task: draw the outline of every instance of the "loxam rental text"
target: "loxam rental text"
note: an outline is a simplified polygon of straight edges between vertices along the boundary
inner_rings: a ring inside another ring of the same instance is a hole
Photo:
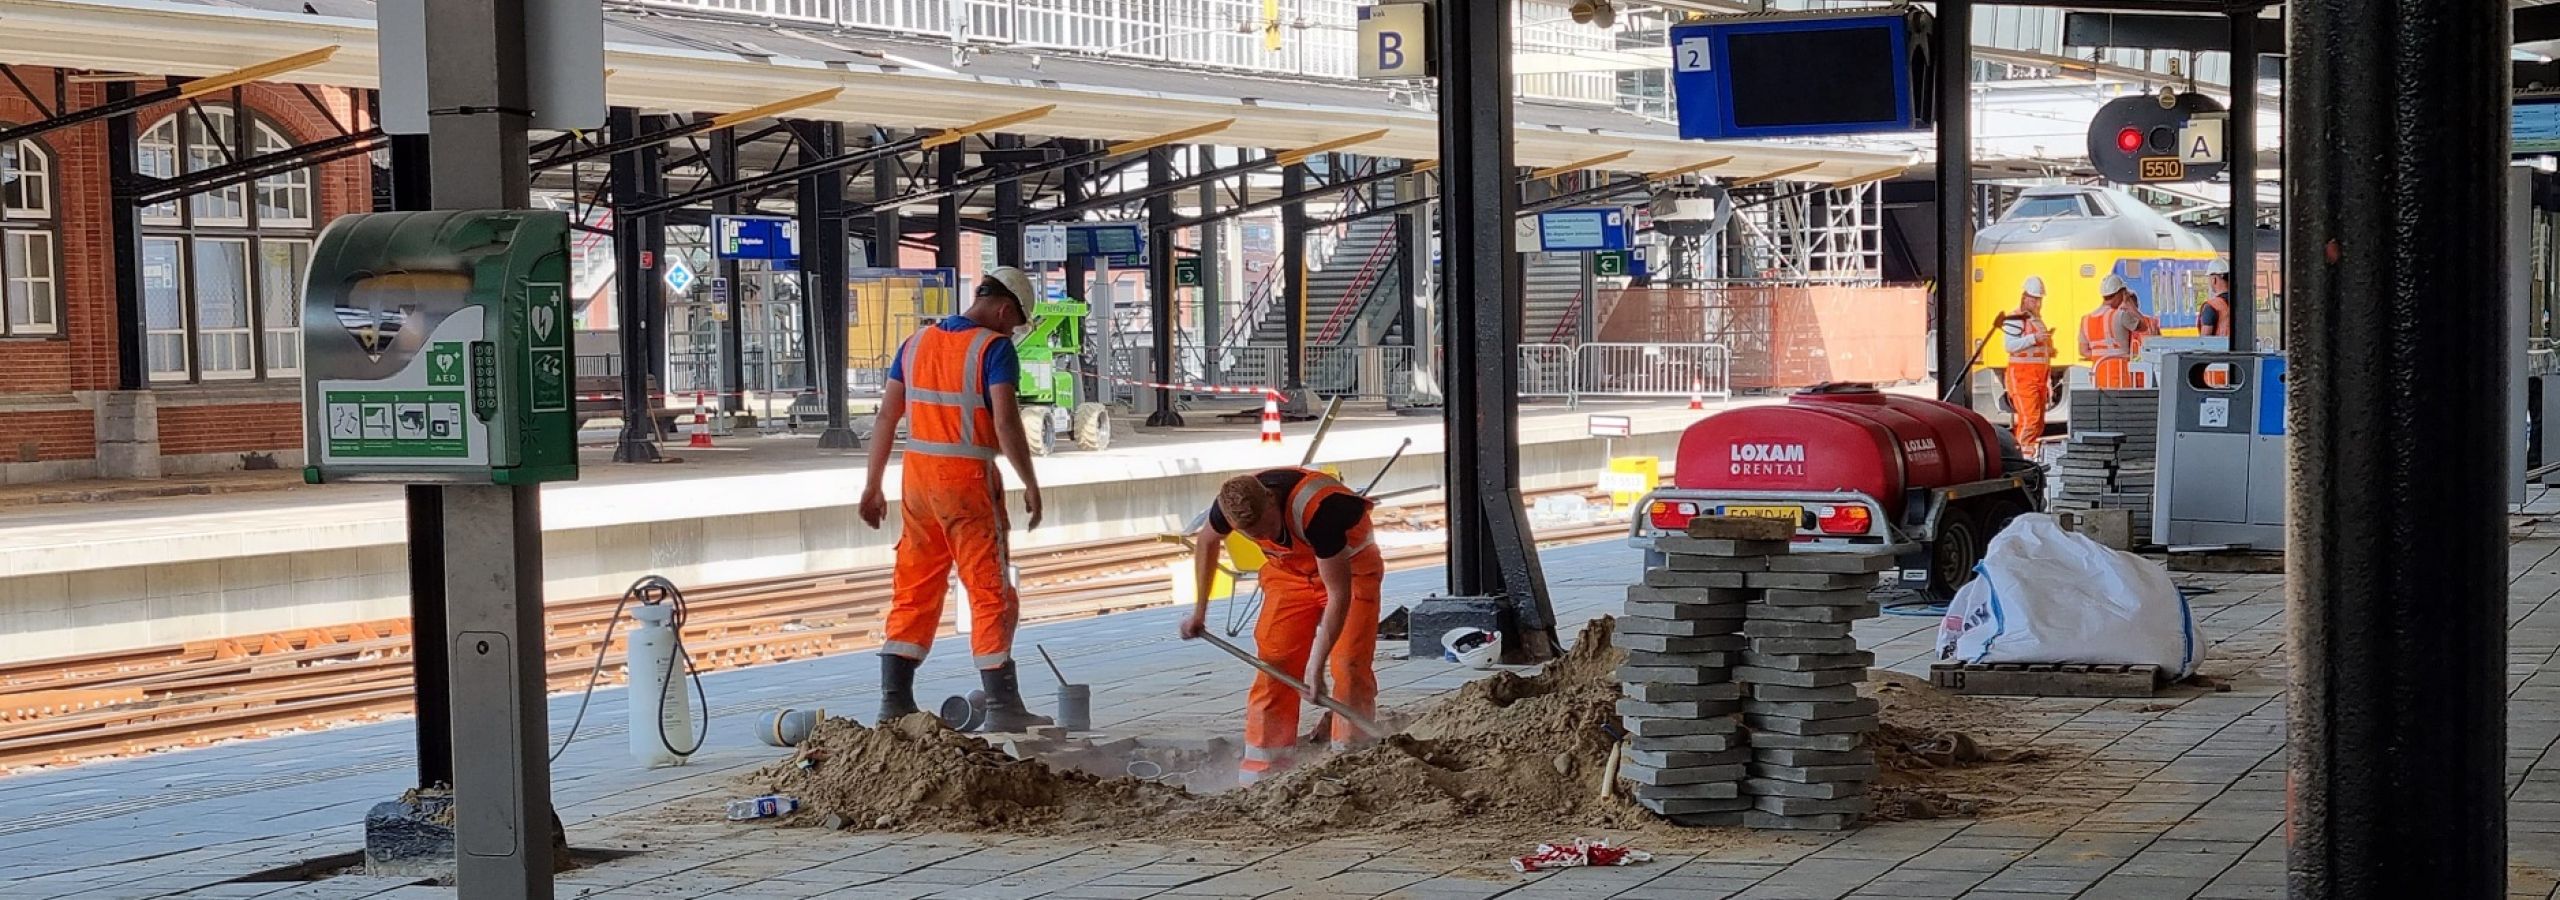
[[[1795,553],[1874,552],[1887,546],[1899,553],[1898,569],[1889,576],[1944,600],[1970,579],[1992,536],[2020,514],[2042,509],[2043,471],[2020,454],[2010,436],[1967,408],[1926,398],[1885,392],[1866,384],[1826,384],[1791,395],[1785,403],[1721,411],[1689,426],[1680,438],[1673,484],[1650,493],[1638,507],[1630,538],[1655,563],[1654,538],[1682,533],[1691,519],[1711,514],[1783,518],[1796,524]]]

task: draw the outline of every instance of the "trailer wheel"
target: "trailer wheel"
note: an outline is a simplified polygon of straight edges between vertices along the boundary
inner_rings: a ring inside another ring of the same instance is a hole
[[[1100,451],[1109,448],[1112,436],[1112,425],[1109,406],[1096,402],[1089,402],[1075,406],[1073,414],[1073,429],[1074,443],[1079,449],[1087,451]]]
[[[1948,507],[1942,514],[1937,534],[1931,544],[1931,563],[1928,587],[1931,594],[1939,600],[1952,600],[1958,590],[1975,576],[1975,568],[1986,550],[1989,535],[1986,524],[1979,511],[1965,504]]]
[[[1990,499],[1985,509],[1985,520],[1988,526],[1984,533],[1984,551],[1986,555],[1988,541],[2006,529],[2017,517],[2030,511],[2026,502],[2019,498],[2003,494]]]

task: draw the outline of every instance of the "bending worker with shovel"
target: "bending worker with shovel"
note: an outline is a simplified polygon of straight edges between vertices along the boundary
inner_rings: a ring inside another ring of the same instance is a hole
[[[1223,537],[1238,531],[1257,544],[1268,558],[1259,575],[1266,596],[1255,634],[1257,656],[1269,667],[1294,678],[1304,677],[1309,700],[1330,697],[1365,720],[1374,717],[1378,687],[1373,668],[1384,567],[1382,554],[1372,540],[1371,501],[1326,473],[1288,466],[1226,480],[1194,542],[1198,590],[1194,610],[1179,626],[1184,640],[1203,637]],[[1248,697],[1245,749],[1239,776],[1247,785],[1291,765],[1301,706],[1297,689],[1267,671],[1256,678]],[[1363,736],[1349,716],[1334,716],[1330,738],[1338,749]],[[1311,658],[1329,661],[1309,672]]]

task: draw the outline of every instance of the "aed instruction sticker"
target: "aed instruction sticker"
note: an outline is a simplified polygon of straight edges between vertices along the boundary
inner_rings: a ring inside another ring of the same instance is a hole
[[[372,459],[445,459],[469,456],[468,438],[461,419],[466,397],[462,391],[413,390],[409,391],[330,391],[325,394],[328,452],[332,457]]]

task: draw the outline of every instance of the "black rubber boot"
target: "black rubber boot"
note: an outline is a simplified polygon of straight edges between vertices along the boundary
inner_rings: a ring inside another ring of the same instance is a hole
[[[884,653],[879,656],[881,664],[882,698],[875,726],[885,725],[900,717],[919,712],[913,693],[914,677],[920,661],[895,654]]]
[[[983,687],[987,696],[986,721],[981,730],[1000,733],[1019,733],[1031,728],[1053,725],[1053,719],[1031,713],[1022,697],[1015,664],[1009,660],[997,669],[980,669]]]

